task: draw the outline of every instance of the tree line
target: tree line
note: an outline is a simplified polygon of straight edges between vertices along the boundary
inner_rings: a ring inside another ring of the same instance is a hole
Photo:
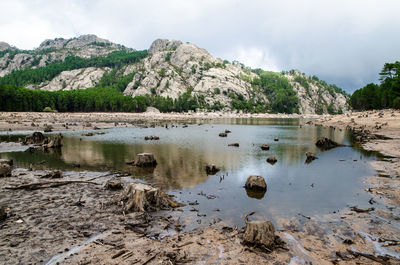
[[[193,110],[204,106],[204,99],[201,97],[193,96],[188,93],[184,93],[176,99],[166,98],[159,96],[150,95],[133,97],[123,95],[116,87],[96,87],[83,90],[55,91],[32,90],[21,87],[0,84],[0,111],[28,111],[41,112],[47,107],[60,112],[144,112],[149,105],[156,108],[163,112],[170,112],[174,111],[179,112]]]
[[[381,72],[379,73],[380,77],[380,85],[372,83],[368,84],[362,88],[355,91],[350,98],[350,104],[353,109],[358,110],[367,110],[376,109],[393,108],[400,109],[400,62],[396,61],[395,63],[385,63],[383,68]]]

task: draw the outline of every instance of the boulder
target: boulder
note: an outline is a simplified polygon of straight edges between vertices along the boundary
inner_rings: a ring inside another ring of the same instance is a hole
[[[105,187],[106,189],[111,190],[119,190],[123,188],[123,184],[121,180],[118,178],[113,178],[111,179],[110,179],[106,182]]]
[[[340,146],[339,144],[328,138],[324,137],[323,137],[316,142],[316,146],[322,149],[329,149]]]
[[[245,233],[244,232],[243,240],[245,244],[258,246],[265,247],[271,249],[275,244],[275,229],[273,223],[269,221],[256,220],[258,221],[254,221],[246,222]]]
[[[274,164],[278,161],[277,160],[275,156],[271,156],[267,158],[266,161],[271,164]]]
[[[136,157],[132,164],[135,166],[142,167],[147,167],[156,166],[157,164],[153,154],[151,153],[138,153]]]
[[[125,189],[123,193],[118,200],[118,202],[123,202],[125,212],[137,212],[154,211],[164,209],[168,209],[183,206],[183,205],[169,198],[169,196],[165,193],[159,189],[146,184],[140,183],[130,183]]]
[[[245,184],[245,188],[248,189],[261,190],[265,190],[267,189],[267,185],[264,178],[261,176],[249,176]]]
[[[1,204],[0,205],[0,221],[4,221],[6,219],[7,215],[5,207]]]
[[[239,143],[230,143],[232,144],[228,144],[228,146],[239,147]]]
[[[219,133],[219,136],[222,137],[227,137],[227,133],[223,132],[224,133]]]
[[[209,175],[213,175],[217,173],[217,172],[221,170],[218,168],[213,164],[208,164],[210,165],[206,165],[205,169],[207,174]]]
[[[23,144],[42,144],[44,141],[46,137],[40,132],[34,132],[33,134],[26,136],[25,140],[24,140]]]
[[[8,164],[7,164],[3,163],[5,164],[0,164],[0,177],[6,177],[11,176],[12,167]]]
[[[269,145],[265,144],[263,144],[262,146],[261,144],[261,149],[264,150],[269,150],[270,149]]]
[[[160,113],[160,112],[157,108],[151,107],[147,107],[146,109],[146,113],[152,113],[157,114],[155,113]]]

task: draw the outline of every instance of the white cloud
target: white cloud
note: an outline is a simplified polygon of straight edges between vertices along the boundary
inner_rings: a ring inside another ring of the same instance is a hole
[[[208,0],[204,1],[190,0],[117,1],[109,0],[1,0],[0,5],[0,39],[18,47],[26,49],[36,47],[46,38],[62,37],[67,38],[90,33],[133,48],[147,49],[155,38],[177,39],[191,42],[210,51],[214,56],[231,60],[239,60],[252,67],[260,67],[277,70],[297,69],[339,85],[348,90],[353,90],[376,79],[380,70],[385,62],[399,60],[400,54],[400,34],[397,34],[400,27],[398,12],[400,8],[400,2],[396,0],[328,0],[324,1],[316,0],[287,0],[283,1],[263,0]]]

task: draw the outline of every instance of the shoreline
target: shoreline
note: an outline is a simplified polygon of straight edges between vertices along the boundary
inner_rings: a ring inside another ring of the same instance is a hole
[[[113,176],[98,177],[95,181],[98,185],[83,185],[71,184],[66,191],[62,189],[47,189],[44,198],[35,192],[31,195],[22,191],[1,190],[7,193],[0,199],[22,196],[22,201],[32,200],[35,204],[30,206],[24,212],[22,204],[14,200],[13,206],[14,214],[5,222],[14,232],[5,231],[3,222],[1,232],[0,262],[4,249],[20,248],[20,255],[11,256],[10,263],[27,262],[31,256],[49,258],[35,261],[42,264],[57,254],[66,256],[61,264],[132,264],[132,262],[154,264],[161,262],[181,263],[262,264],[305,264],[309,262],[316,264],[383,264],[364,256],[350,254],[352,250],[369,254],[381,261],[400,262],[400,245],[389,243],[400,241],[400,225],[399,204],[399,173],[400,141],[392,138],[400,136],[400,123],[391,114],[400,116],[400,112],[393,113],[389,111],[355,113],[333,116],[312,116],[314,125],[353,130],[360,141],[362,148],[383,153],[394,157],[371,162],[373,167],[393,177],[366,176],[365,180],[371,188],[364,192],[371,193],[372,198],[387,206],[370,212],[357,213],[348,209],[341,209],[338,213],[321,216],[297,217],[281,220],[279,224],[281,229],[275,233],[286,242],[286,247],[290,250],[278,249],[268,253],[243,245],[241,241],[243,230],[239,228],[228,228],[221,222],[209,227],[199,229],[189,232],[167,232],[166,237],[154,238],[150,236],[165,230],[161,227],[178,225],[183,220],[157,218],[158,213],[151,214],[153,223],[148,236],[143,236],[142,230],[128,229],[126,224],[142,219],[138,214],[116,215],[117,206],[107,204],[114,193],[103,189],[104,182]],[[45,122],[54,121],[54,130],[60,127],[72,118],[78,119],[76,129],[106,128],[115,127],[112,120],[117,114],[106,115],[107,123],[99,120],[103,113],[87,114],[71,114],[40,115],[43,113],[0,113],[0,130],[6,131],[7,125],[17,125],[26,130],[38,130]],[[118,114],[129,119],[129,124],[118,124],[117,126],[134,126],[141,121],[177,121],[186,116],[185,120],[211,118],[197,115],[131,114],[126,115]],[[39,170],[13,169],[18,177],[0,178],[0,182],[3,187],[35,179],[44,172]],[[29,245],[16,238],[6,239],[6,234],[20,234],[28,229],[32,229],[27,235],[27,241],[31,244],[42,244],[46,251],[53,250],[53,255],[40,253],[40,247],[29,251]],[[64,211],[71,216],[67,224],[60,219],[54,227],[55,234],[50,233],[43,224],[51,223]],[[66,180],[81,180],[90,179],[95,172],[77,172],[66,176]],[[60,240],[58,230],[67,234],[57,247],[52,249],[51,239]],[[38,239],[34,237],[40,227],[50,234]],[[282,118],[287,117],[277,114],[267,114],[256,118]],[[14,122],[24,117],[21,123],[9,123],[4,121],[4,117],[12,117]],[[92,227],[87,227],[79,220],[85,215]],[[242,116],[218,116],[211,119],[226,118],[249,118]],[[31,216],[44,213],[50,209],[54,216]],[[76,194],[83,195],[84,207],[74,205],[82,200]],[[393,139],[375,139],[375,135],[389,137]],[[97,199],[98,194],[103,194],[98,199],[105,208],[99,207]],[[89,114],[91,126],[84,126]],[[37,226],[32,218],[43,219]],[[34,126],[29,126],[32,122],[40,123],[40,127]],[[85,242],[95,235],[94,241]]]

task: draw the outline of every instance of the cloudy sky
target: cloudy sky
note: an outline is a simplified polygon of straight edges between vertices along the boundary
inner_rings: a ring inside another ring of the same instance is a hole
[[[44,39],[60,37],[68,38],[91,33],[135,49],[147,49],[155,38],[176,39],[193,43],[208,50],[213,56],[230,60],[237,60],[254,68],[258,67],[275,71],[297,69],[310,75],[316,75],[330,83],[334,83],[350,92],[370,82],[376,82],[380,71],[384,63],[400,60],[400,1],[396,0],[224,0],[129,0],[0,0],[0,40],[22,49],[31,49],[37,47]]]

